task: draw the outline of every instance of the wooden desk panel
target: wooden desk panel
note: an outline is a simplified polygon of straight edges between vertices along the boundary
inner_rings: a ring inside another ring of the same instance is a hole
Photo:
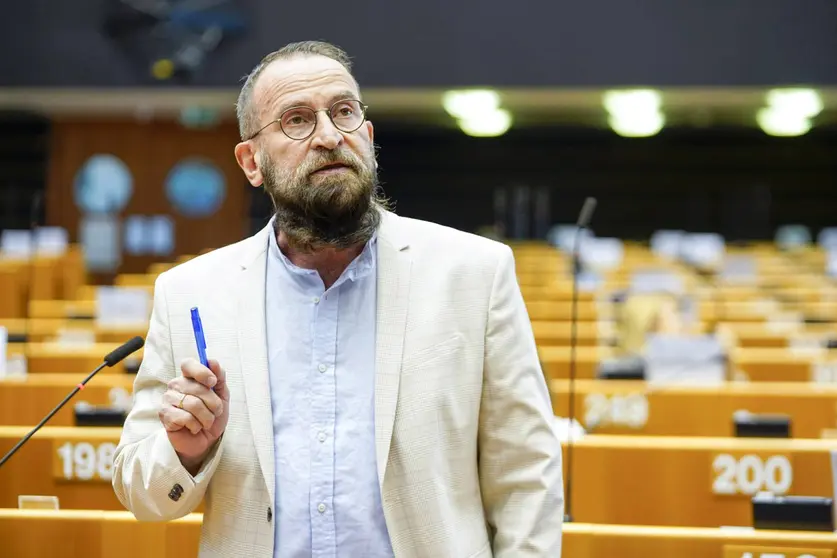
[[[90,509],[119,510],[124,509],[115,496],[109,477],[112,464],[112,451],[118,443],[122,428],[85,428],[46,426],[33,436],[0,470],[0,507],[9,508],[17,507],[19,494],[57,496],[63,509]],[[0,427],[0,455],[4,455],[32,428],[28,427]],[[56,479],[66,473],[72,480]]]
[[[639,523],[648,525],[713,527],[724,526],[747,526],[751,524],[751,495],[764,489],[780,494],[833,497],[829,450],[837,449],[837,440],[767,440],[724,438],[619,436],[591,435],[577,441],[574,448],[573,467],[572,513],[575,520],[581,522],[629,525]],[[565,448],[565,470],[567,465]]]
[[[732,371],[739,370],[743,372],[748,380],[754,382],[809,382],[816,376],[815,363],[823,358],[837,360],[836,351],[830,351],[830,356],[823,357],[806,354],[796,354],[784,348],[737,348],[730,356]],[[570,347],[539,347],[538,350],[545,374],[549,379],[567,379],[569,375]],[[576,379],[594,379],[601,361],[614,356],[613,348],[606,347],[589,347],[579,346],[577,350]]]
[[[55,511],[0,509],[0,538],[2,545],[2,556],[34,558],[170,558],[183,558],[196,557],[198,553],[202,514],[193,514],[171,522],[138,522],[129,512],[117,511],[62,510]]]
[[[683,386],[656,386],[642,381],[578,380],[575,384],[575,417],[589,432],[600,434],[684,436],[708,436],[721,437],[734,435],[733,413],[743,409],[753,413],[776,413],[790,415],[792,424],[791,429],[793,438],[820,438],[824,430],[837,428],[837,385],[820,385],[809,383],[787,383],[733,382],[713,387]],[[567,417],[569,412],[569,380],[551,380],[550,385],[554,411],[557,416]]]
[[[197,556],[203,517],[199,512],[168,523],[144,523],[136,521],[129,512],[68,510],[54,511],[39,511],[0,509],[0,538],[3,542],[3,549],[10,557],[47,558],[184,558]],[[649,527],[569,523],[563,525],[562,555],[569,558],[733,558],[743,558],[739,555],[725,555],[725,549],[736,547],[747,549],[765,547],[783,550],[792,548],[824,552],[815,556],[831,556],[837,548],[837,537],[828,533],[763,531],[734,531],[704,528]],[[784,558],[799,558],[799,554],[786,554]]]
[[[648,525],[691,526],[750,525],[750,494],[766,489],[786,494],[828,496],[832,493],[829,449],[837,449],[836,440],[772,440],[591,435],[576,441],[573,450],[573,517],[578,522],[626,524],[641,522]],[[119,440],[120,428],[88,428],[44,427],[0,471],[0,507],[16,507],[18,494],[58,495],[62,508],[120,510],[121,506],[113,493],[109,478],[112,451]],[[4,454],[30,429],[19,427],[1,427],[0,432],[0,454]],[[565,480],[568,461],[564,447]],[[738,479],[739,469],[748,475]],[[728,495],[725,490],[738,491]]]
[[[71,374],[32,374],[22,378],[11,377],[0,379],[0,426],[28,426],[33,427],[57,405],[78,383],[80,379]],[[131,396],[135,377],[131,375],[103,374],[97,376],[50,420],[49,426],[71,426],[75,424],[73,410],[73,406],[82,401],[98,406],[114,404],[118,399]]]
[[[21,335],[26,334],[29,343],[46,343],[56,339],[62,331],[69,332],[79,331],[88,332],[98,342],[104,344],[112,344],[116,346],[135,336],[146,336],[148,329],[147,323],[142,326],[125,328],[99,327],[93,319],[77,320],[72,320],[56,318],[27,319],[0,319],[0,326],[5,327],[11,335]]]
[[[79,375],[79,381],[103,362],[104,357],[131,337],[127,337],[117,343],[97,343],[89,346],[77,347],[72,347],[51,343],[15,343],[9,344],[8,351],[10,355],[26,353],[28,372],[32,374],[53,373],[67,373]],[[131,363],[138,364],[142,360],[143,349],[140,349],[120,363],[113,367],[106,367],[98,374],[126,374],[125,365]]]

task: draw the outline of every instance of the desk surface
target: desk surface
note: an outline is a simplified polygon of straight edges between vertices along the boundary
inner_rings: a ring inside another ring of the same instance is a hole
[[[11,556],[25,556],[29,558],[100,558],[112,556],[117,548],[120,558],[152,557],[157,558],[185,558],[197,556],[202,518],[198,512],[168,523],[140,523],[128,512],[113,511],[109,512],[72,510],[52,511],[0,509],[0,539]],[[829,533],[736,530],[704,528],[652,527],[568,523],[563,525],[563,556],[574,558],[670,558],[743,558],[745,552],[767,548],[774,552],[783,552],[783,558],[799,558],[799,552],[793,553],[787,549],[824,552],[815,556],[832,556],[837,549],[837,536]],[[729,552],[737,547],[738,553]]]
[[[589,432],[601,434],[685,436],[735,436],[733,415],[740,410],[756,414],[782,414],[791,418],[791,435],[795,438],[821,438],[837,427],[837,385],[811,383],[729,382],[715,386],[679,385],[663,385],[637,381],[601,380],[576,380],[575,385],[575,417]],[[554,413],[566,418],[569,414],[569,380],[551,380],[550,384]]]
[[[832,496],[830,451],[837,448],[837,440],[797,439],[785,440],[687,437],[590,435],[577,440],[573,445],[572,505],[573,517],[580,522],[615,524],[636,524],[639,520],[646,525],[717,527],[723,525],[748,526],[751,520],[751,496],[759,491],[770,490],[780,494]],[[112,492],[109,475],[113,449],[118,442],[120,428],[45,427],[34,436],[0,472],[0,507],[16,507],[18,494],[58,495],[63,509],[122,509]],[[30,429],[21,427],[0,427],[0,453],[4,453]],[[568,447],[564,444],[564,479],[568,481]]]

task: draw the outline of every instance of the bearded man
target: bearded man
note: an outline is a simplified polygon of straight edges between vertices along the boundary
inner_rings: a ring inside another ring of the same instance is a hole
[[[246,79],[237,106],[241,137],[234,154],[248,181],[270,194],[276,213],[261,233],[196,258],[159,275],[142,363],[134,385],[134,402],[114,458],[113,487],[120,501],[140,520],[172,520],[204,507],[200,556],[211,557],[304,558],[486,558],[560,557],[563,513],[561,450],[528,316],[516,279],[512,250],[503,244],[434,224],[394,215],[379,193],[373,131],[346,53],[331,44],[313,41],[291,44],[265,57]],[[190,310],[199,307],[209,358],[207,367],[198,362]]]

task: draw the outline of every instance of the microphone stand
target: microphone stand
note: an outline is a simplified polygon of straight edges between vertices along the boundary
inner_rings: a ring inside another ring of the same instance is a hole
[[[578,304],[578,276],[580,269],[579,255],[582,231],[587,229],[597,203],[596,198],[588,197],[585,201],[579,216],[573,242],[573,278],[572,287],[569,377],[570,381],[569,390],[569,411],[567,453],[567,483],[565,499],[565,522],[572,522],[572,492],[573,460],[573,429],[575,418],[575,383],[577,360],[576,354],[577,344]]]
[[[0,468],[40,429],[73,397],[100,371],[106,367],[112,367],[122,361],[128,356],[141,348],[144,344],[144,338],[137,336],[122,344],[103,358],[103,362],[99,365],[80,383],[45,417],[4,456],[0,461]]]
[[[103,362],[78,385],[46,416],[40,421],[38,425],[16,444],[0,461],[0,467],[10,459],[18,450],[22,446],[39,430],[71,399],[82,389],[83,389],[89,380],[108,364]]]

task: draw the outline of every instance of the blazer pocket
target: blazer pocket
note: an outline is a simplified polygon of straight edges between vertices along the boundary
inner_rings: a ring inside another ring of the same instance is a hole
[[[402,367],[403,371],[409,371],[426,368],[427,366],[455,355],[461,350],[463,339],[461,335],[457,334],[442,341],[404,355]]]

